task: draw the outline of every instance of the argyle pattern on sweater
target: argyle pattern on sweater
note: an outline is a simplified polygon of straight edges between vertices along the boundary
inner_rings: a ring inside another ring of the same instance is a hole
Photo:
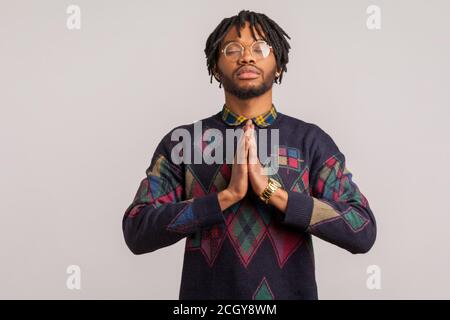
[[[287,212],[281,212],[274,207],[261,201],[251,188],[243,199],[222,212],[216,194],[227,187],[231,177],[231,164],[176,164],[171,161],[171,150],[177,142],[170,139],[173,129],[162,138],[153,155],[151,162],[132,202],[125,211],[122,223],[125,240],[131,251],[136,254],[142,254],[161,249],[185,239],[185,250],[179,299],[318,299],[318,294],[315,276],[315,266],[312,236],[318,237],[352,253],[365,253],[372,247],[376,237],[376,222],[368,201],[354,181],[343,154],[329,135],[316,125],[285,115],[272,107],[271,112],[261,115],[263,126],[255,128],[278,129],[280,138],[278,152],[279,170],[271,177],[279,181],[288,194]],[[245,121],[235,120],[224,107],[219,113],[202,120],[204,131],[209,128],[218,129],[225,134],[225,129],[242,127]],[[202,141],[193,141],[192,146],[199,142],[203,149],[210,144],[201,136]],[[186,129],[193,134],[193,124],[177,127]]]

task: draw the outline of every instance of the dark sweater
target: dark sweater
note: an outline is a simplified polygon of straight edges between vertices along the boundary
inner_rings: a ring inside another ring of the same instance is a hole
[[[186,238],[182,277],[179,299],[318,299],[316,281],[312,234],[353,253],[365,253],[373,246],[376,236],[376,223],[368,202],[352,179],[352,175],[346,167],[345,158],[329,135],[316,125],[282,114],[277,110],[265,125],[255,126],[256,133],[263,127],[269,129],[279,129],[279,170],[272,177],[280,182],[288,194],[287,208],[285,213],[261,201],[250,188],[245,198],[222,212],[219,205],[217,193],[227,187],[231,174],[232,163],[225,163],[225,148],[223,164],[199,164],[175,163],[171,158],[171,150],[180,141],[172,141],[171,134],[176,129],[187,129],[194,138],[194,124],[184,125],[173,129],[164,136],[158,145],[133,201],[126,210],[123,220],[123,230],[126,243],[133,253],[142,254],[154,251]],[[245,123],[229,121],[230,115],[223,110],[201,121],[203,132],[208,128],[216,128],[224,134],[226,129],[242,128]],[[209,142],[201,142],[203,150]]]

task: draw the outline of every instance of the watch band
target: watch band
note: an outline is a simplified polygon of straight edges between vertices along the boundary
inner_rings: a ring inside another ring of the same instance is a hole
[[[264,190],[263,190],[259,196],[261,200],[268,204],[268,202],[273,193],[279,188],[281,187],[281,184],[276,180],[272,178],[269,178],[269,180],[268,184]]]

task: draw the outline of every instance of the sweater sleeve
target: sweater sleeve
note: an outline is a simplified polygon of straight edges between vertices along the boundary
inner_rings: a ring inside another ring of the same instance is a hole
[[[311,176],[311,195],[292,191],[288,191],[288,202],[286,212],[282,218],[282,222],[299,228],[352,253],[364,253],[370,250],[376,240],[376,222],[368,201],[354,181],[351,173],[346,166],[346,160],[344,155],[338,148],[330,136],[320,129],[322,134],[318,140],[318,145],[315,158],[316,162],[312,165]]]
[[[146,177],[141,181],[134,199],[125,212],[122,222],[122,227],[126,244],[134,254],[148,253],[175,243],[193,233],[220,223],[225,223],[225,219],[219,205],[217,192],[210,193],[204,196],[188,199],[184,199],[184,178],[182,166],[174,164],[170,159],[168,134],[161,141],[155,151],[149,167],[146,171]]]

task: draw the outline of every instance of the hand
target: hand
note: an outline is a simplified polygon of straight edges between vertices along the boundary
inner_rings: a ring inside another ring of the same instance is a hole
[[[248,164],[249,144],[250,138],[249,134],[251,121],[249,118],[244,127],[244,135],[239,139],[232,167],[232,172],[229,184],[227,188],[219,192],[218,195],[219,202],[222,211],[245,197],[248,189]]]
[[[254,128],[253,123],[250,128],[249,155],[248,170],[249,178],[251,186],[255,193],[259,196],[264,190],[267,186],[269,181],[268,176],[264,174],[264,170],[258,158],[257,153],[257,147]],[[269,200],[269,204],[274,206],[282,213],[286,212],[288,197],[288,193],[284,190],[282,188],[278,188],[272,195]]]
[[[249,178],[253,191],[259,196],[268,184],[268,176],[264,174],[264,170],[259,160],[257,153],[257,147],[255,133],[254,125],[252,122],[250,125],[249,158],[248,165],[248,170]]]

